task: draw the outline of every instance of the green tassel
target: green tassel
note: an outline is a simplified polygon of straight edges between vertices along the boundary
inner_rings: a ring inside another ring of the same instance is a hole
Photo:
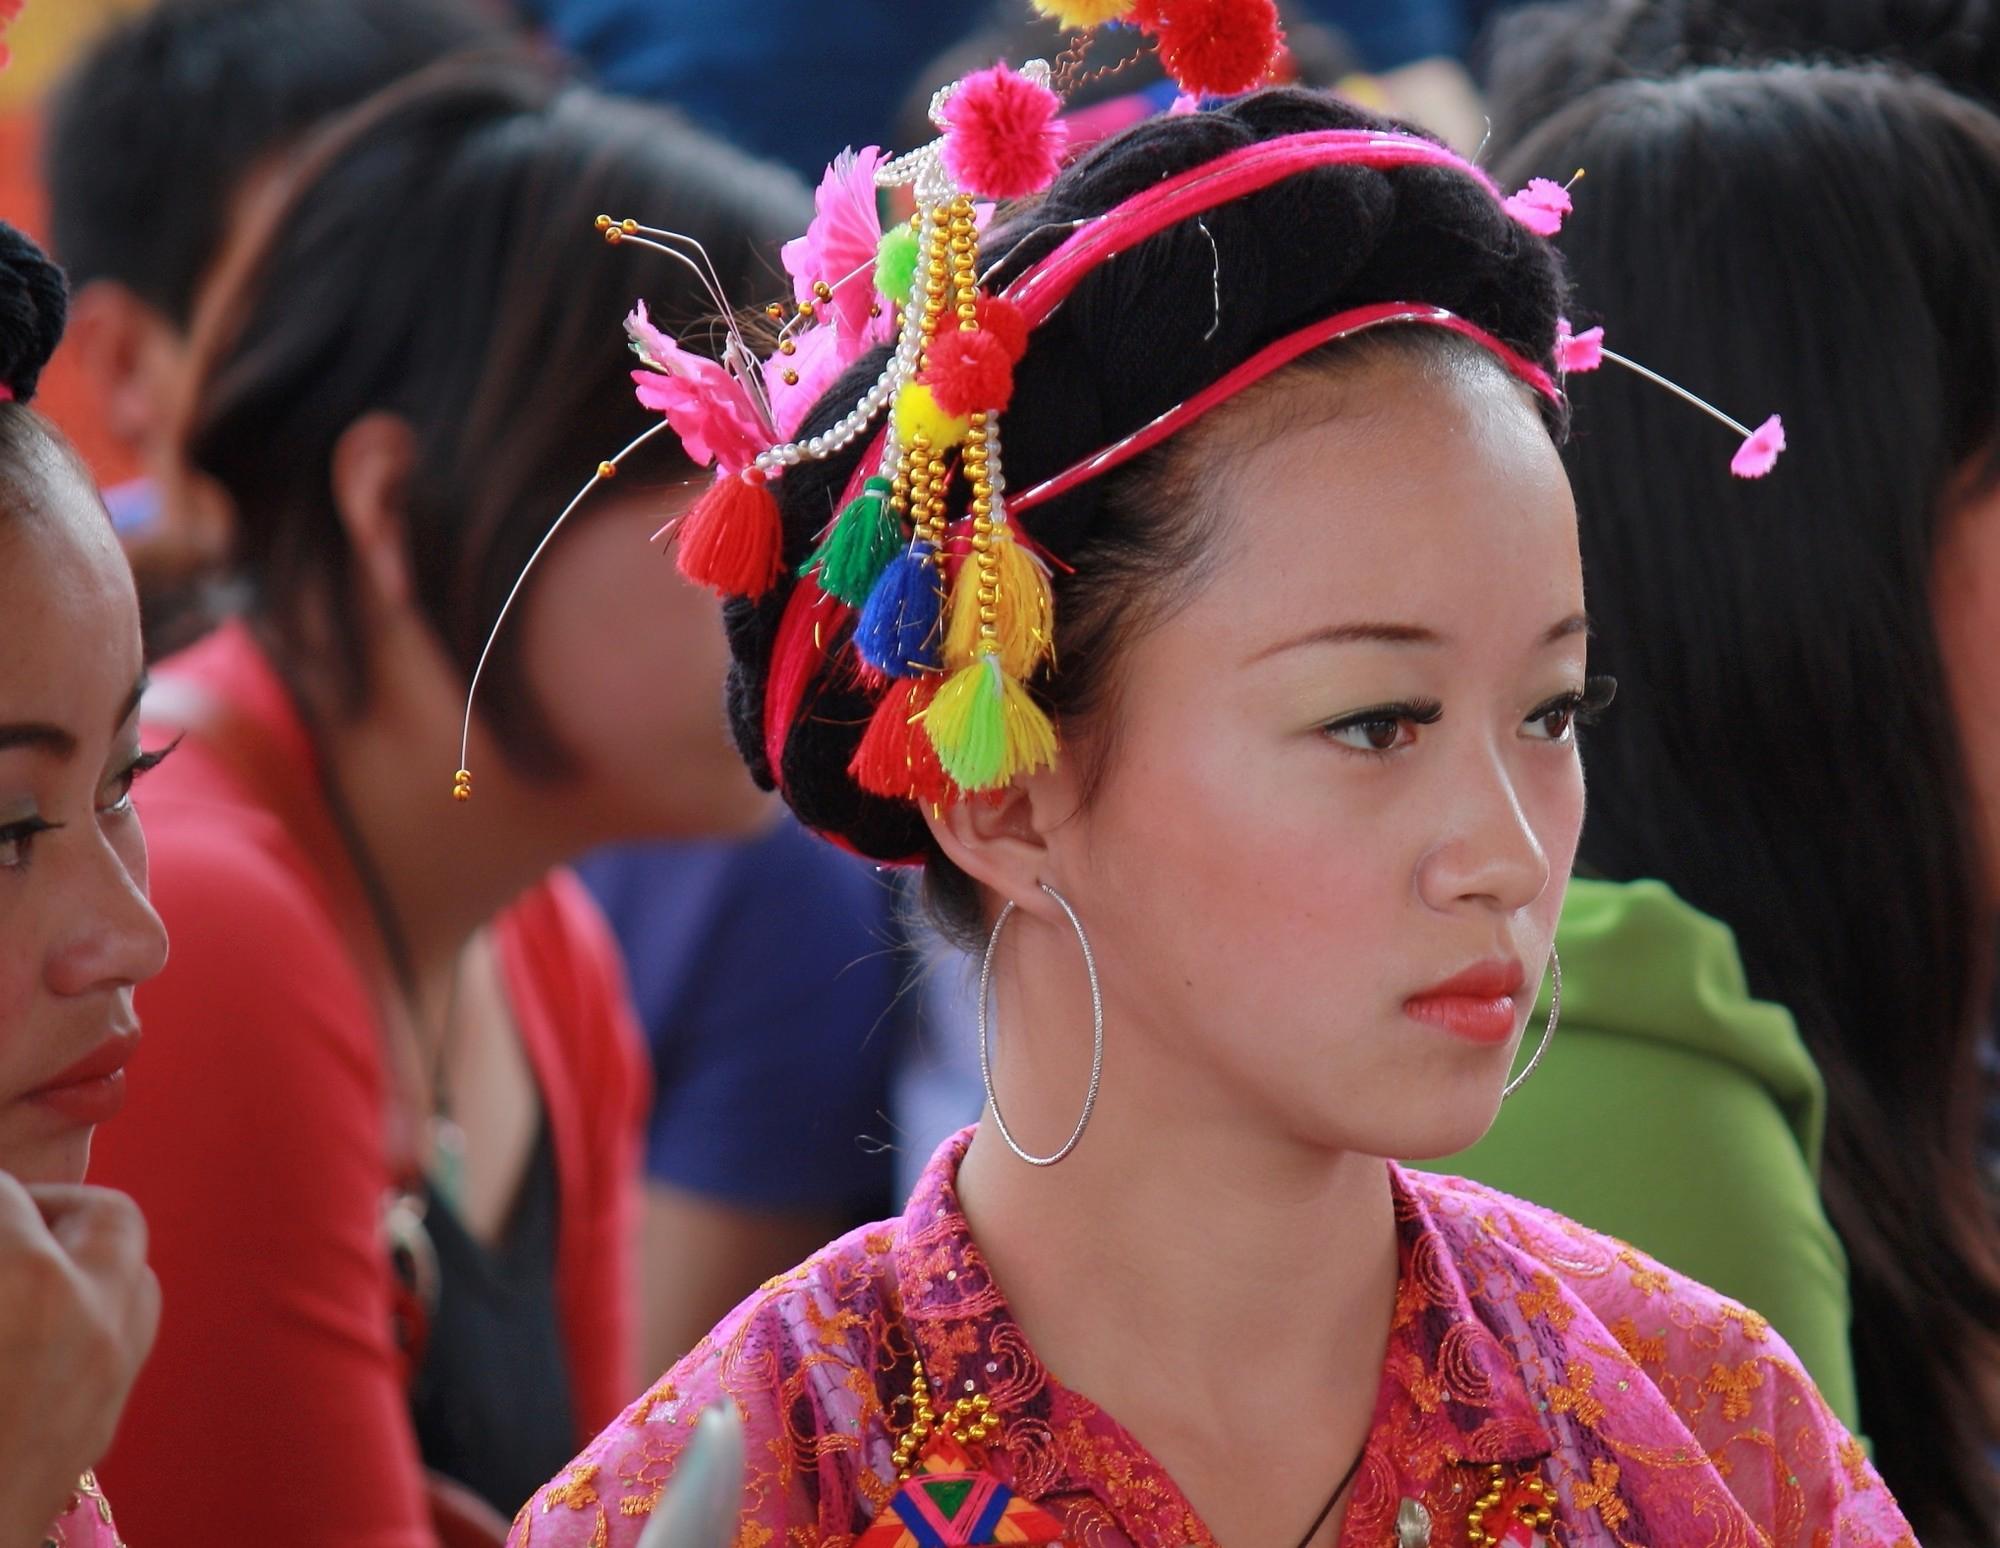
[[[907,303],[911,298],[919,257],[919,246],[916,232],[907,222],[885,232],[878,247],[875,274],[875,285],[878,292],[898,304]]]
[[[890,504],[891,485],[885,478],[872,477],[865,482],[862,493],[840,512],[827,536],[799,570],[802,577],[817,570],[821,590],[854,608],[863,605],[877,580],[905,545],[900,520]]]

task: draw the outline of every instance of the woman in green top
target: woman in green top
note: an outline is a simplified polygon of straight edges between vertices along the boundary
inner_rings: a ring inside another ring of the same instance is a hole
[[[2000,166],[2000,119],[1930,84],[1879,73],[1789,66],[1602,87],[1541,126],[1495,169],[1587,167],[1560,244],[1583,294],[1621,324],[1610,344],[1716,400],[1782,409],[1793,446],[1770,478],[1730,480],[1700,419],[1658,414],[1654,391],[1617,370],[1572,385],[1576,430],[1565,456],[1577,494],[1594,656],[1620,678],[1620,703],[1585,742],[1592,785],[1579,871],[1628,884],[1574,887],[1557,944],[1565,974],[1563,1024],[1548,1060],[1476,1151],[1443,1163],[1618,1234],[1770,1315],[1832,1398],[1847,1392],[1840,1334],[1852,1300],[1852,1374],[1879,1465],[1927,1548],[1990,1543],[1999,1509],[1993,1465],[2000,1250],[1977,1159],[2000,872]]]

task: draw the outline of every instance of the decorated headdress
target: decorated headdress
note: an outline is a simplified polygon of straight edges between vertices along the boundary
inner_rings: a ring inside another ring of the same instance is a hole
[[[1043,195],[1062,169],[1067,138],[1057,88],[1100,26],[1137,34],[1182,89],[1176,116],[1259,85],[1283,47],[1273,0],[1034,0],[1036,9],[1077,30],[1059,70],[1041,62],[980,70],[937,92],[930,106],[939,139],[893,160],[872,149],[842,154],[819,187],[811,230],[783,250],[794,298],[766,309],[778,339],[762,359],[733,321],[720,361],[688,351],[653,327],[642,303],[628,319],[639,396],[676,434],[694,461],[715,468],[712,485],[666,529],[682,573],[726,597],[736,659],[730,705],[740,744],[763,783],[780,786],[804,820],[882,860],[911,858],[913,824],[845,822],[833,809],[893,802],[912,814],[1000,788],[1057,760],[1058,733],[1036,690],[1053,660],[1057,571],[1077,543],[1022,519],[1039,508],[1053,510],[1288,363],[1340,340],[1390,326],[1439,328],[1475,342],[1561,417],[1563,377],[1610,361],[1644,371],[1605,347],[1601,328],[1573,335],[1552,309],[1561,287],[1551,255],[1523,259],[1546,275],[1550,308],[1526,323],[1382,291],[1290,319],[1275,335],[1249,340],[1201,385],[1016,490],[1002,448],[1019,375],[1032,380],[1042,333],[1096,276],[1166,234],[1193,226],[1215,252],[1213,337],[1224,321],[1225,282],[1210,219],[1331,168],[1434,179],[1437,197],[1493,233],[1488,246],[1537,249],[1570,210],[1570,188],[1541,178],[1507,196],[1477,167],[1428,137],[1314,100],[1297,128],[1277,128],[1185,165],[1168,162],[1117,201],[1066,221],[1054,195],[990,229],[996,204]],[[837,728],[850,800],[807,800],[787,775],[796,732],[806,720]],[[700,248],[673,233],[602,215],[606,241],[652,246],[701,272],[725,318],[729,311]],[[1736,472],[1759,477],[1784,445],[1776,416],[1754,432],[1666,382],[1740,434]],[[908,221],[882,229],[879,194],[907,188],[915,205]],[[1214,115],[1242,120],[1260,113],[1254,97]],[[640,442],[600,466],[578,502]],[[453,793],[467,799],[472,777],[461,767]]]

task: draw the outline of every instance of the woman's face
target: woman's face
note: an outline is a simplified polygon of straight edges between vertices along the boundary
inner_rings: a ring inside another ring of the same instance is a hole
[[[129,797],[132,781],[143,767],[136,716],[142,668],[137,602],[127,566],[96,497],[66,468],[37,481],[51,491],[35,510],[0,514],[0,1168],[28,1181],[76,1181],[84,1176],[93,1126],[115,1114],[123,1099],[123,1067],[138,1040],[133,988],[165,965],[167,937],[147,898],[146,846]]]
[[[1584,811],[1584,781],[1570,725],[1585,679],[1586,633],[1574,510],[1560,460],[1524,391],[1492,362],[1453,351],[1374,354],[1338,378],[1293,378],[1244,406],[1218,443],[1219,565],[1192,600],[1132,646],[1119,683],[1101,788],[1076,817],[1050,833],[1049,873],[1090,930],[1106,980],[1107,1024],[1144,1043],[1120,1067],[1148,1069],[1209,1113],[1249,1119],[1306,1143],[1388,1156],[1433,1157],[1465,1147],[1488,1127],[1546,963]]]
[[[546,708],[554,733],[580,766],[574,798],[588,803],[604,839],[615,837],[710,837],[750,831],[773,810],[749,776],[728,732],[723,687],[730,655],[714,598],[685,581],[649,537],[699,486],[661,496],[626,494],[565,532],[551,549],[527,599],[523,627],[529,689]]]

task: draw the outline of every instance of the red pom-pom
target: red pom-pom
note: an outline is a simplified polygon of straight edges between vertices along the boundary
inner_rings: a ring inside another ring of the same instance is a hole
[[[998,413],[1006,408],[1013,390],[1013,366],[1003,342],[996,335],[980,330],[950,329],[937,335],[927,351],[924,378],[940,408],[953,417],[965,417],[982,411]]]
[[[723,474],[683,517],[676,531],[677,563],[682,575],[725,596],[759,597],[773,586],[782,568],[782,522],[774,499],[759,476]]]
[[[1000,297],[981,294],[976,300],[976,319],[979,329],[996,337],[1005,349],[1010,360],[1017,363],[1027,352],[1030,331],[1026,318],[1017,305]]]
[[[1282,48],[1283,36],[1275,0],[1145,0],[1134,14],[1142,27],[1156,37],[1163,67],[1185,92],[1196,95],[1227,96],[1252,90],[1267,79]]]
[[[997,200],[1028,197],[1047,187],[1059,169],[1069,133],[1058,115],[1062,103],[1055,93],[1001,64],[963,77],[946,102],[942,115],[946,126],[942,153],[946,170],[961,189],[974,196]]]
[[[942,808],[957,798],[957,788],[943,769],[920,717],[936,693],[937,680],[929,675],[895,680],[876,710],[849,766],[849,774],[862,789],[880,797]]]

